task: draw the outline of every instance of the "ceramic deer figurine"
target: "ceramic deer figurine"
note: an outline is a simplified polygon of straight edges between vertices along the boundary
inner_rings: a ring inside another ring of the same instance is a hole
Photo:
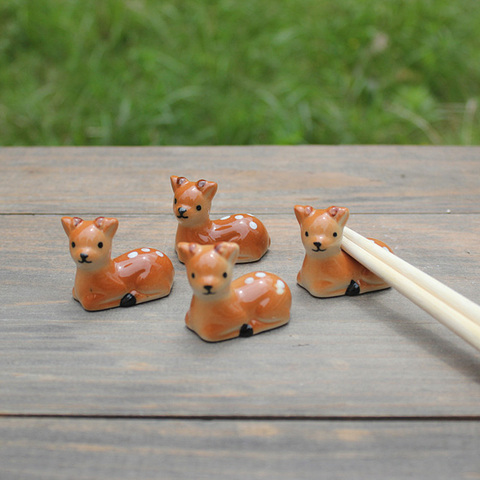
[[[193,291],[193,295],[190,307],[185,319],[187,327],[195,332],[205,341],[214,342],[240,337],[246,337],[284,325],[290,320],[291,292],[285,282],[274,274],[263,272],[253,272],[232,280],[233,267],[237,259],[240,248],[236,243],[224,242],[213,245],[201,245],[194,243],[181,242],[178,246],[180,260],[185,263],[189,282]]]
[[[185,177],[171,176],[171,183],[174,194],[174,201],[173,210],[178,222],[175,244],[178,255],[178,243],[183,242],[192,242],[202,244],[213,244],[224,241],[237,243],[241,249],[236,263],[244,263],[257,261],[265,254],[270,244],[270,238],[264,225],[254,216],[247,214],[236,214],[216,220],[210,220],[209,216],[212,200],[217,190],[217,183],[211,181],[201,180],[194,182],[188,181]]]
[[[341,249],[343,230],[349,216],[348,208],[332,206],[324,210],[316,210],[310,206],[298,206],[293,207],[300,226],[302,240],[305,250],[305,255],[303,265],[297,276],[297,282],[315,297],[329,297],[345,295],[353,296],[359,294],[389,288],[386,283]],[[370,239],[379,245],[391,251],[389,247],[379,240]]]
[[[77,217],[63,217],[61,221],[70,243],[70,253],[77,267],[76,275],[73,290],[73,296],[86,310],[93,311],[106,309],[120,306],[127,307],[140,303],[164,297],[170,293],[174,276],[174,271],[172,263],[166,255],[156,249],[148,248],[142,248],[131,251],[111,260],[112,239],[118,227],[118,220],[114,218],[99,217],[93,221],[85,221]]]

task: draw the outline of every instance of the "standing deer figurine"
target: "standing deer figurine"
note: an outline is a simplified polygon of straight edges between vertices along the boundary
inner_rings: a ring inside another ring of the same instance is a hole
[[[258,333],[285,325],[290,319],[291,293],[285,282],[273,273],[255,272],[244,275],[232,281],[233,268],[240,249],[236,243],[224,242],[213,245],[204,245],[182,242],[178,245],[179,259],[185,263],[189,282],[193,291],[193,295],[190,307],[185,319],[187,327],[195,332],[205,341],[214,342],[240,337],[248,337]]]
[[[349,216],[348,208],[332,206],[324,210],[316,210],[310,206],[297,206],[293,207],[300,226],[302,240],[305,250],[305,255],[302,267],[298,274],[297,279],[298,284],[303,287],[312,295],[318,297],[329,297],[345,295],[352,296],[368,292],[385,289],[389,287],[385,282],[341,249],[343,230]],[[370,239],[379,245],[392,251],[387,245],[378,240]]]
[[[174,276],[174,271],[172,263],[166,255],[156,249],[148,248],[142,248],[131,251],[111,260],[112,239],[118,227],[118,220],[114,218],[99,217],[93,221],[85,221],[78,217],[63,217],[61,221],[70,243],[70,253],[77,267],[76,275],[73,290],[73,297],[80,302],[84,309],[91,311],[101,310],[120,306],[127,307],[140,303],[164,297],[170,293]]]
[[[270,238],[264,225],[254,216],[247,214],[236,214],[216,220],[210,220],[209,216],[212,200],[217,190],[217,183],[211,181],[201,180],[194,182],[189,181],[184,177],[171,176],[171,183],[174,194],[174,201],[173,210],[178,222],[175,244],[178,255],[178,243],[183,242],[192,242],[202,244],[213,244],[224,241],[237,243],[241,249],[236,263],[244,263],[258,261],[266,252],[270,244]]]

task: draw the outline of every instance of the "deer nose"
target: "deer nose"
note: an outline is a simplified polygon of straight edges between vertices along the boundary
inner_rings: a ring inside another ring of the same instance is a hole
[[[212,285],[204,285],[204,288],[207,292],[207,294],[210,294],[213,287]]]
[[[322,242],[313,242],[314,245],[319,249],[320,249],[322,244],[320,243]]]
[[[82,253],[80,253],[80,256],[83,261],[84,261],[88,258],[88,254]]]
[[[179,214],[183,215],[183,214],[187,212],[187,209],[184,207],[179,207],[178,210]]]

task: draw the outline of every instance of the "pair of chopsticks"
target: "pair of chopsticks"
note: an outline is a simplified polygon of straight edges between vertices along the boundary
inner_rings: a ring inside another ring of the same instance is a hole
[[[430,314],[444,325],[480,351],[480,306],[398,257],[347,227],[343,231],[342,249],[410,300]]]

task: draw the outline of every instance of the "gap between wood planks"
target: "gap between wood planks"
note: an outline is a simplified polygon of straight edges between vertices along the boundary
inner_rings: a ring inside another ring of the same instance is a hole
[[[179,415],[135,415],[107,414],[103,415],[75,414],[0,414],[0,419],[5,418],[30,419],[59,419],[82,420],[145,420],[168,421],[174,420],[189,421],[269,421],[278,422],[301,421],[326,422],[334,421],[343,422],[396,422],[400,421],[413,422],[459,422],[480,421],[480,415],[440,416],[442,415],[400,416],[340,416],[336,415],[330,416],[304,416],[296,415],[290,416],[262,415],[258,416],[252,415]]]
[[[452,216],[457,215],[478,216],[480,212],[452,211],[427,211],[417,212],[414,211],[410,212],[351,212],[355,217],[360,216],[410,216],[414,215],[427,216],[432,216],[445,215]],[[0,212],[0,216],[10,217],[15,216],[44,216],[49,217],[78,216],[91,217],[98,216],[98,213],[76,211],[74,212],[69,211],[56,213],[46,212]],[[169,217],[173,219],[173,215],[168,212],[143,212],[140,214],[116,212],[104,212],[102,216],[109,216],[125,218],[136,218],[156,216]],[[294,211],[292,206],[292,212],[288,211],[274,212],[256,212],[252,210],[250,213],[257,216],[278,216],[289,215]],[[220,217],[226,215],[231,215],[231,211],[210,211],[212,217]]]

